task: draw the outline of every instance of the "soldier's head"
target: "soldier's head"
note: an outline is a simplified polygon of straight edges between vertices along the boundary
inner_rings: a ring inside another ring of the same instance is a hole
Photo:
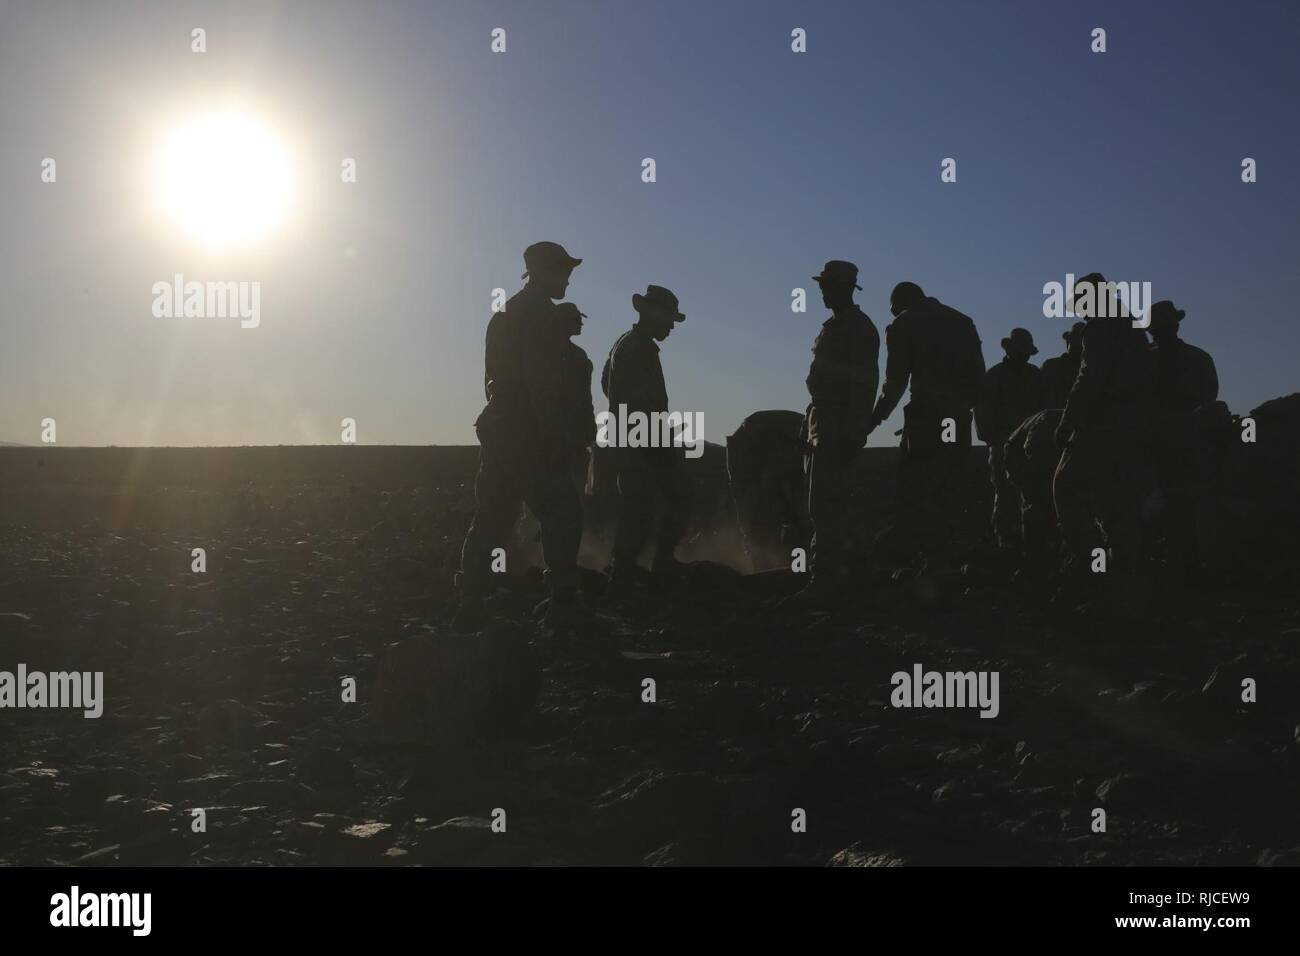
[[[560,244],[548,241],[531,244],[524,252],[525,271],[522,277],[527,279],[530,285],[538,285],[550,299],[560,299],[565,295],[572,271],[584,260],[570,256]]]
[[[1129,318],[1127,307],[1118,294],[1116,283],[1108,282],[1102,274],[1094,272],[1076,280],[1071,295],[1072,311],[1081,318]]]
[[[1034,344],[1031,333],[1025,328],[1014,328],[1009,335],[1000,341],[1008,360],[1015,364],[1024,364],[1028,362],[1030,357],[1039,351]]]
[[[819,285],[824,305],[835,312],[853,306],[854,290],[862,288],[857,285],[858,267],[851,262],[840,260],[831,260],[826,263],[820,274],[812,277]]]
[[[655,340],[661,341],[667,338],[676,322],[685,321],[685,315],[679,310],[677,296],[666,288],[658,285],[648,285],[645,295],[633,294],[632,300],[634,309],[639,313],[638,326],[645,328]]]
[[[1185,311],[1177,309],[1171,300],[1163,300],[1152,304],[1150,311],[1150,321],[1149,332],[1157,345],[1169,343],[1177,339],[1180,322],[1185,317]]]
[[[1086,322],[1074,322],[1070,329],[1063,333],[1063,338],[1066,343],[1068,355],[1077,356],[1081,354],[1083,347],[1083,334],[1086,327]]]
[[[555,308],[554,317],[561,334],[567,337],[573,337],[581,334],[583,327],[583,320],[586,316],[578,308],[574,303],[559,303]]]
[[[920,303],[927,297],[919,285],[909,281],[904,281],[897,284],[892,291],[890,301],[890,311],[893,316],[897,317],[910,308]]]

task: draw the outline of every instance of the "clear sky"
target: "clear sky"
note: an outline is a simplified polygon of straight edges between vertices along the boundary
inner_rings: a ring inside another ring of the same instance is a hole
[[[1059,352],[1065,321],[1043,318],[1043,283],[1097,270],[1114,279],[1143,281],[1187,311],[1182,334],[1217,358],[1224,398],[1235,412],[1300,388],[1300,330],[1293,288],[1300,256],[1299,3],[1280,2],[720,2],[360,2],[154,3],[0,0],[0,440],[38,443],[41,419],[56,418],[60,445],[337,443],[340,418],[356,418],[359,443],[470,443],[482,398],[482,344],[493,288],[518,289],[525,244],[552,238],[583,259],[568,294],[589,316],[581,343],[599,368],[610,345],[635,319],[629,297],[650,282],[673,288],[689,318],[663,345],[672,408],[704,414],[705,438],[721,442],[750,410],[803,407],[810,345],[826,315],[810,277],[830,257],[860,264],[860,303],[884,333],[890,287],[907,278],[975,318],[990,365],[1012,325],[1031,329],[1045,357]],[[234,103],[261,116],[287,155],[294,199],[269,235],[214,251],[157,211],[156,143],[191,119]],[[260,282],[260,326],[244,330],[237,319],[155,318],[152,286],[180,272],[188,279]],[[791,313],[792,288],[809,289],[809,312]],[[1258,160],[1258,183],[1241,183],[1242,158]],[[900,412],[869,444],[893,444]],[[957,183],[940,183],[940,162],[957,159]],[[1092,28],[1106,28],[1107,53],[1090,52]],[[807,54],[790,51],[793,28],[807,30]],[[192,28],[206,30],[207,53],[191,53]],[[357,182],[341,182],[342,158],[356,159]],[[656,159],[657,183],[641,182],[643,158]],[[506,29],[506,53],[489,50],[494,27]],[[43,158],[56,159],[56,182],[41,182]]]

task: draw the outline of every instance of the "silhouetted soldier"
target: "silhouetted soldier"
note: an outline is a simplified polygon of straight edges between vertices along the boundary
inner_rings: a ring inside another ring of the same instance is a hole
[[[1029,416],[1040,410],[1042,393],[1039,371],[1028,359],[1037,352],[1030,331],[1016,327],[1001,343],[1006,357],[986,372],[974,411],[977,434],[988,446],[988,456],[993,493],[992,526],[997,546],[1004,549],[1017,548],[1021,541],[1020,496],[1009,484],[1006,474],[1003,445],[1015,429]]]
[[[565,439],[562,408],[538,399],[561,375],[563,336],[558,334],[553,301],[564,296],[572,270],[583,260],[569,256],[558,243],[538,242],[525,249],[526,283],[488,323],[485,353],[485,389],[488,404],[475,423],[480,445],[480,462],[475,484],[476,512],[463,546],[460,579],[464,623],[472,623],[476,609],[490,591],[494,549],[506,549],[523,501],[539,520],[551,591],[547,621],[555,626],[571,622],[575,606],[577,555],[581,534],[581,502],[569,474],[569,447]]]
[[[752,567],[757,570],[788,563],[794,547],[807,547],[807,511],[805,415],[790,410],[765,410],[750,414],[727,440],[726,446],[729,487],[736,509],[737,519]]]
[[[1047,359],[1042,364],[1039,377],[1042,388],[1041,407],[1045,409],[1063,409],[1077,373],[1082,353],[1084,322],[1075,322],[1070,329],[1061,334],[1066,344],[1066,352],[1061,355]]]
[[[679,569],[673,552],[685,529],[689,504],[683,446],[674,445],[667,447],[619,447],[616,451],[619,495],[618,516],[611,565],[613,582],[620,587],[635,581],[638,559],[649,536],[659,500],[663,505],[651,571],[662,580]],[[603,370],[601,384],[611,409],[610,441],[617,436],[619,416],[639,412],[649,415],[668,412],[668,399],[657,343],[667,338],[675,324],[685,320],[674,294],[662,286],[648,285],[646,295],[633,294],[633,306],[640,316],[631,330],[623,334],[611,349]]]
[[[1059,546],[1059,541],[1053,496],[1053,480],[1062,454],[1056,444],[1055,433],[1064,411],[1059,408],[1048,408],[1031,415],[1015,429],[1004,444],[1004,464],[1007,480],[1019,495],[1020,513],[1020,533],[1024,546],[1025,568],[1032,570],[1044,569],[1051,566],[1050,558]]]
[[[904,410],[900,465],[900,524],[889,536],[902,532],[910,549],[925,552],[927,568],[938,571],[949,565],[951,540],[961,500],[963,472],[971,444],[971,415],[985,370],[978,333],[971,318],[927,296],[915,283],[902,282],[892,290],[890,308],[895,320],[886,328],[887,358],[885,381],[872,418],[873,430],[891,414],[911,381],[910,399]]]
[[[1083,587],[1094,560],[1093,550],[1104,543],[1112,550],[1106,573],[1131,583],[1140,565],[1141,504],[1151,484],[1145,445],[1149,438],[1153,369],[1145,332],[1135,328],[1124,305],[1105,291],[1109,284],[1096,272],[1076,282],[1075,303],[1084,287],[1091,285],[1095,290],[1094,303],[1100,305],[1086,321],[1080,366],[1057,431],[1057,445],[1064,450],[1054,480],[1054,499],[1073,587]]]
[[[1180,564],[1193,564],[1199,552],[1197,531],[1198,515],[1205,491],[1205,467],[1198,416],[1199,410],[1215,402],[1218,396],[1218,378],[1214,361],[1208,353],[1183,341],[1178,334],[1185,311],[1176,309],[1172,301],[1162,300],[1151,307],[1150,335],[1154,341],[1151,347],[1155,360],[1156,381],[1152,449],[1156,478],[1164,500],[1164,506],[1160,521],[1169,558]]]
[[[858,268],[851,262],[836,260],[828,261],[819,275],[813,277],[819,284],[824,305],[832,311],[813,344],[813,358],[806,382],[811,400],[806,412],[805,435],[811,451],[808,466],[808,511],[813,530],[809,558],[809,582],[801,593],[803,598],[830,597],[843,591],[847,581],[846,559],[853,545],[848,510],[852,492],[853,465],[870,432],[872,407],[878,386],[880,337],[875,325],[854,301]]]
[[[580,489],[586,484],[589,464],[589,451],[596,438],[595,416],[591,393],[593,366],[585,351],[570,339],[581,334],[585,315],[573,303],[560,303],[555,307],[554,316],[559,333],[564,339],[561,349],[558,379],[554,393],[554,401],[559,406],[565,445],[569,452],[570,467],[576,487]]]

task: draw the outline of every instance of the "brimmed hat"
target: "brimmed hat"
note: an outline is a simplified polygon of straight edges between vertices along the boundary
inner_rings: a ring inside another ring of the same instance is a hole
[[[525,250],[523,256],[526,270],[520,278],[525,278],[533,271],[538,270],[557,269],[572,270],[584,260],[569,255],[561,244],[549,241],[541,241],[528,246]]]
[[[1185,316],[1185,311],[1177,309],[1171,300],[1161,300],[1153,304],[1150,309],[1150,324],[1180,323]]]
[[[1034,344],[1031,333],[1025,328],[1014,328],[1008,337],[1002,339],[1001,344],[1004,349],[1013,350],[1026,352],[1030,355],[1036,354],[1038,350]]]
[[[648,285],[645,295],[633,293],[632,300],[634,309],[639,313],[645,312],[647,307],[652,311],[666,312],[671,314],[675,323],[685,321],[686,317],[679,309],[677,296],[666,288],[658,285]]]
[[[582,313],[576,304],[568,302],[562,302],[555,305],[555,313],[557,317],[562,319],[566,318],[571,320],[573,317],[586,318],[586,313]]]
[[[840,260],[833,260],[826,262],[821,274],[811,277],[819,283],[826,283],[846,285],[851,285],[861,291],[861,287],[857,285],[858,267],[851,262]]]

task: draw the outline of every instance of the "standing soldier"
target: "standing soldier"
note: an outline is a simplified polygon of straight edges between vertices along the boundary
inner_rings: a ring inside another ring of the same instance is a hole
[[[490,594],[495,552],[506,549],[523,501],[539,520],[551,591],[546,623],[557,627],[572,624],[576,606],[577,555],[581,534],[581,502],[570,476],[560,408],[540,400],[549,384],[559,380],[563,340],[556,332],[553,301],[564,296],[572,271],[580,262],[555,242],[538,242],[524,251],[527,282],[488,323],[485,353],[485,390],[488,403],[475,424],[480,444],[480,462],[475,484],[476,511],[463,546],[459,584],[461,591],[460,625],[469,627],[482,617],[482,601]]]
[[[565,444],[575,487],[581,490],[587,481],[590,449],[595,441],[596,427],[591,393],[593,365],[586,352],[571,339],[581,334],[586,316],[573,303],[559,303],[554,313],[558,333],[563,339],[560,358],[559,378],[555,390],[555,403],[559,407]]]
[[[1187,567],[1194,564],[1199,554],[1198,515],[1203,508],[1205,474],[1198,411],[1216,401],[1218,396],[1218,378],[1214,361],[1207,352],[1183,341],[1178,334],[1185,311],[1176,309],[1172,301],[1164,300],[1152,305],[1150,331],[1156,378],[1152,449],[1156,478],[1165,502],[1160,522],[1168,558]]]
[[[611,564],[612,583],[621,588],[635,582],[639,557],[649,536],[658,500],[662,499],[663,507],[651,570],[661,583],[679,569],[673,552],[686,527],[689,498],[685,472],[684,448],[677,445],[668,447],[621,447],[616,449],[619,497],[617,524]],[[608,398],[612,420],[609,431],[620,433],[619,418],[637,411],[649,416],[668,412],[668,398],[657,343],[666,339],[677,322],[686,321],[675,295],[664,287],[649,284],[645,295],[633,294],[633,306],[639,317],[633,328],[620,337],[610,351],[602,373],[602,390]]]
[[[858,269],[852,262],[835,260],[827,262],[819,275],[813,277],[819,284],[824,305],[832,311],[814,342],[812,362],[806,381],[810,397],[804,427],[811,452],[808,461],[808,511],[813,530],[810,552],[809,582],[800,594],[805,600],[839,596],[846,590],[848,569],[845,562],[853,544],[848,512],[852,491],[852,467],[871,430],[871,412],[878,384],[880,336],[874,324],[854,301]]]
[[[1077,373],[1082,353],[1084,322],[1075,322],[1070,329],[1063,333],[1062,337],[1066,343],[1067,349],[1064,354],[1045,360],[1041,366],[1039,379],[1042,385],[1042,396],[1041,407],[1045,409],[1063,409]]]
[[[1016,549],[1023,540],[1020,517],[1020,496],[1008,481],[1005,465],[1004,444],[1013,431],[1027,418],[1040,410],[1042,393],[1039,369],[1028,360],[1038,351],[1028,330],[1016,327],[1001,343],[1006,357],[986,372],[975,409],[977,436],[987,444],[993,496],[992,525],[997,547],[1001,549]]]
[[[1130,592],[1140,565],[1141,502],[1150,485],[1145,446],[1149,438],[1153,369],[1145,332],[1134,327],[1129,313],[1111,292],[1115,288],[1096,272],[1076,282],[1074,293],[1076,304],[1085,288],[1092,286],[1095,306],[1085,324],[1080,366],[1056,433],[1058,447],[1064,449],[1054,480],[1053,493],[1065,551],[1067,590],[1084,588],[1088,573],[1096,564],[1095,551],[1104,543],[1111,551],[1107,572],[1117,575]]]
[[[872,418],[873,430],[891,414],[911,382],[911,397],[904,409],[900,465],[900,529],[906,540],[893,543],[924,552],[929,571],[943,570],[949,567],[951,542],[961,501],[963,472],[971,444],[971,415],[985,371],[980,340],[972,319],[928,296],[913,282],[901,282],[892,290],[890,308],[895,319],[886,329],[887,359],[885,381]]]

